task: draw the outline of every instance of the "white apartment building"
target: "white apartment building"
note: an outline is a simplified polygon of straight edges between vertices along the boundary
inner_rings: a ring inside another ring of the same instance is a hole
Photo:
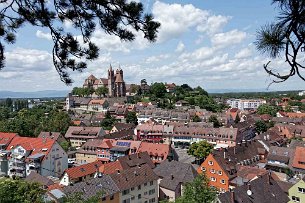
[[[64,170],[68,168],[68,157],[66,153],[62,148],[55,140],[43,138],[16,137],[15,137],[6,149],[12,151],[8,159],[8,174],[10,177],[17,176],[23,178],[27,176],[33,171],[38,173],[43,176],[49,176],[60,177],[64,171]]]
[[[232,108],[237,108],[241,110],[246,110],[257,109],[260,105],[265,104],[266,104],[266,100],[260,99],[228,99],[226,103]]]

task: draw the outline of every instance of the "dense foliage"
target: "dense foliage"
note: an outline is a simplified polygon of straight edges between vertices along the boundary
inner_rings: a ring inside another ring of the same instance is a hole
[[[226,108],[226,106],[221,103],[220,104],[216,103],[212,97],[203,89],[199,86],[195,88],[190,87],[187,83],[180,86],[176,86],[173,92],[167,92],[165,84],[156,82],[151,85],[149,91],[145,92],[138,92],[138,94],[135,98],[134,102],[141,101],[147,101],[147,98],[149,98],[148,101],[154,101],[157,103],[158,107],[170,109],[174,108],[174,103],[180,100],[186,100],[190,105],[195,105],[200,107],[209,111],[218,112]],[[147,81],[142,80],[143,83]]]
[[[4,62],[5,58],[4,43],[10,44],[16,41],[16,34],[20,27],[26,24],[33,26],[38,26],[44,28],[50,32],[54,45],[52,52],[54,65],[61,78],[62,81],[68,84],[73,83],[67,70],[78,71],[82,71],[87,68],[86,61],[95,60],[98,56],[99,49],[90,39],[97,26],[104,30],[107,34],[118,36],[121,40],[128,41],[134,40],[136,35],[135,32],[142,32],[145,38],[151,41],[155,41],[157,36],[157,31],[160,26],[160,23],[154,21],[151,14],[143,14],[144,9],[142,3],[131,2],[124,0],[102,1],[80,1],[58,0],[51,1],[7,0],[2,0],[0,12],[1,13],[0,22],[0,70],[5,66]],[[67,22],[71,22],[74,28],[74,33],[69,33],[63,25]],[[74,35],[81,35],[77,39]]]
[[[34,108],[28,109],[24,108],[18,111],[14,111],[7,107],[0,107],[0,132],[14,132],[20,135],[25,136],[37,136],[41,131],[60,132],[64,135],[66,131],[71,124],[71,120],[69,116],[66,112],[59,110],[55,108],[54,104],[44,104],[42,105],[32,107]]]
[[[278,110],[277,107],[271,105],[265,104],[263,104],[259,106],[257,110],[257,113],[261,115],[264,114],[268,114],[274,117],[275,117]]]
[[[191,182],[186,184],[183,190],[183,195],[175,200],[175,203],[212,203],[215,201],[216,197],[217,191],[209,186],[209,182],[208,178],[204,175],[199,175]],[[168,203],[168,201],[160,201],[163,203]]]
[[[219,121],[216,115],[211,115],[208,120],[208,122],[209,122],[213,123],[213,127],[216,128],[218,128],[222,126],[222,125]]]
[[[136,112],[128,112],[126,119],[127,124],[128,123],[132,123],[136,125],[138,124],[137,119],[137,117]]]
[[[191,144],[187,152],[190,155],[192,155],[199,159],[204,159],[213,151],[214,147],[214,146],[209,143],[208,142],[204,140],[205,141],[196,142]]]
[[[43,201],[43,197],[44,191],[40,185],[36,183],[30,183],[23,180],[15,180],[6,178],[2,178],[1,180],[0,178],[0,202],[3,203],[20,203],[42,203]]]
[[[107,111],[105,115],[105,117],[102,121],[101,123],[101,127],[103,127],[103,129],[107,130],[111,130],[113,126],[116,121],[116,119],[112,117],[110,113]]]
[[[278,70],[269,67],[270,61],[263,66],[266,72],[275,78],[272,82],[281,82],[285,81],[292,76],[297,75],[303,80],[305,80],[304,74],[302,76],[302,71],[305,67],[303,55],[305,44],[305,0],[272,0],[272,3],[277,5],[279,10],[279,14],[277,17],[275,22],[267,24],[260,29],[257,33],[257,38],[256,45],[258,50],[265,54],[274,58],[278,58],[284,60],[289,67],[282,73],[277,72]]]

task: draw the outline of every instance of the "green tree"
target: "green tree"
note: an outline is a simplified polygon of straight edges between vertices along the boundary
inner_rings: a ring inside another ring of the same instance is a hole
[[[166,92],[166,88],[164,84],[163,83],[159,83],[155,82],[157,83],[153,83],[150,88],[151,93],[157,97],[158,98],[164,98]]]
[[[216,128],[218,128],[222,126],[222,125],[219,121],[216,115],[211,115],[208,120],[208,121],[213,123],[213,127]]]
[[[212,203],[215,201],[216,197],[217,191],[209,186],[209,182],[208,178],[204,175],[199,175],[191,182],[186,184],[183,190],[183,195],[174,202],[179,203]]]
[[[263,104],[259,106],[257,110],[257,113],[261,115],[264,114],[268,114],[274,117],[276,116],[277,110],[275,107],[267,104]]]
[[[189,155],[193,155],[194,156],[198,159],[204,159],[212,152],[214,147],[211,144],[204,140],[205,141],[203,141],[192,143],[187,152]]]
[[[51,2],[47,1],[17,1],[1,0],[1,17],[0,22],[1,26],[0,33],[0,70],[4,67],[5,54],[4,49],[4,43],[9,44],[16,42],[16,33],[21,26],[25,25],[38,26],[48,30],[52,37],[54,45],[52,53],[53,55],[53,63],[63,82],[70,85],[72,81],[68,74],[68,70],[81,72],[88,67],[85,61],[90,61],[98,58],[99,48],[91,41],[91,37],[97,25],[110,35],[116,35],[123,41],[133,41],[136,35],[135,32],[142,32],[144,37],[150,41],[155,41],[160,23],[154,21],[152,14],[144,14],[144,8],[142,4],[134,1],[128,2],[126,0],[106,1],[79,1],[55,0]],[[77,39],[73,34],[67,31],[63,25],[67,21],[71,23],[81,37]]]
[[[98,87],[95,91],[96,94],[100,97],[103,95],[105,97],[107,93],[108,95],[108,88],[103,86],[102,87]]]
[[[255,129],[258,133],[262,133],[267,131],[268,128],[265,122],[261,120],[257,120],[259,121],[256,121],[255,125]]]
[[[302,52],[304,51],[305,43],[305,34],[304,36],[305,28],[305,0],[272,0],[272,4],[277,4],[279,9],[279,16],[277,16],[277,20],[275,22],[268,24],[264,26],[257,32],[257,36],[256,45],[257,49],[263,53],[274,58],[282,58],[289,66],[288,70],[283,71],[286,73],[279,73],[268,67],[271,61],[264,65],[265,71],[276,78],[272,82],[281,82],[285,81],[292,76],[295,75],[299,76],[303,81],[305,79],[301,72],[305,67],[303,56]]]
[[[192,117],[192,121],[195,122],[201,122],[202,121],[200,117],[197,115],[196,115]]]
[[[136,126],[138,124],[137,119],[137,117],[136,112],[130,112],[132,111],[128,112],[126,119],[126,122],[129,123],[134,123]]]
[[[112,125],[117,121],[110,115],[111,114],[107,111],[105,115],[105,118],[102,120],[101,125],[104,129],[108,130],[112,130],[110,129],[114,126]]]
[[[202,88],[199,86],[195,88],[194,87],[194,91],[198,92],[200,96],[201,95],[204,95],[209,96],[207,91],[206,91]]]
[[[240,118],[239,114],[237,114],[235,120],[234,121],[236,124],[240,122],[241,119]]]
[[[63,141],[59,143],[62,148],[67,152],[69,150],[70,146],[70,142],[66,141]]]
[[[43,201],[43,195],[45,191],[42,188],[38,183],[33,183],[27,182],[23,180],[15,180],[6,178],[2,178],[1,180],[0,178],[0,202],[3,203],[20,203],[42,203]]]

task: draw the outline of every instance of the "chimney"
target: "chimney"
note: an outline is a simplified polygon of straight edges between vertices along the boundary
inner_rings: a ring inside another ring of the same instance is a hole
[[[234,145],[233,149],[235,155],[236,153],[236,147]]]
[[[116,168],[117,174],[120,174],[120,170],[118,168],[117,170]]]
[[[171,180],[175,179],[174,178],[173,174],[171,174]]]
[[[249,196],[253,195],[252,194],[250,182],[248,182],[248,183],[247,187],[248,185],[247,194]]]
[[[226,150],[225,148],[223,155],[224,155],[224,159],[226,159]]]

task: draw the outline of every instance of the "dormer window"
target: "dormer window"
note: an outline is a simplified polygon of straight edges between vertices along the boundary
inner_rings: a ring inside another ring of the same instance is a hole
[[[48,148],[42,148],[41,152],[42,151],[43,152],[47,152],[48,150]]]
[[[213,161],[209,161],[208,163],[209,165],[213,165]]]

